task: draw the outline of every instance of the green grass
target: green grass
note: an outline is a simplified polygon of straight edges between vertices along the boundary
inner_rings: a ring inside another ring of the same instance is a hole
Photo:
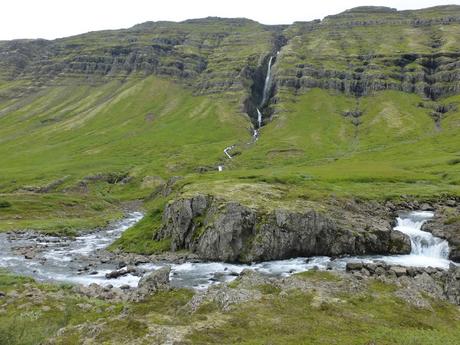
[[[59,195],[65,200],[69,194],[81,199],[92,198],[103,206],[104,201],[112,203],[146,197],[153,191],[143,187],[143,181],[149,176],[164,176],[179,175],[192,172],[200,166],[209,166],[216,170],[218,162],[223,160],[223,148],[249,135],[246,131],[248,124],[242,115],[235,116],[232,106],[222,100],[192,96],[190,92],[168,81],[151,77],[142,80],[134,79],[125,83],[112,82],[102,87],[68,85],[52,87],[27,105],[2,117],[0,154],[4,158],[0,176],[1,199],[13,203],[10,209],[0,208],[1,229],[33,227],[40,229],[44,227],[54,228],[59,227],[51,221],[42,225],[21,208],[15,207],[15,199],[48,199],[48,195],[22,195],[17,192],[31,187],[38,188],[51,185],[53,181],[64,180],[51,193],[56,199],[55,208],[59,209]],[[119,172],[128,172],[131,181],[127,184],[94,180],[93,176],[106,176]],[[39,119],[52,116],[60,117],[59,121],[43,125]],[[9,214],[22,217],[22,221],[9,220]],[[64,95],[68,95],[67,106],[62,105]],[[78,225],[79,220],[70,220],[70,226]],[[72,215],[64,211],[61,215],[71,219]],[[88,216],[84,214],[77,214],[80,220]],[[150,120],[149,114],[154,114],[154,120]]]
[[[455,344],[460,333],[455,307],[444,304],[437,304],[432,313],[406,305],[403,301],[385,294],[358,296],[346,296],[341,301],[323,304],[318,308],[312,306],[314,295],[298,292],[293,292],[283,298],[265,298],[258,302],[242,304],[225,315],[225,322],[216,328],[208,329],[204,332],[196,331],[190,337],[192,343],[197,344],[287,344],[351,344],[451,344]]]
[[[205,302],[193,314],[187,305],[195,293],[183,289],[160,292],[140,302],[111,303],[107,301],[86,298],[73,294],[69,286],[38,284],[27,278],[16,277],[0,271],[0,290],[7,293],[7,297],[0,297],[0,304],[9,299],[0,313],[0,345],[31,345],[40,344],[52,337],[55,344],[78,344],[86,341],[107,344],[160,343],[165,341],[165,331],[182,333],[187,344],[310,344],[314,345],[347,344],[396,344],[413,345],[417,344],[444,345],[456,344],[460,333],[458,308],[445,302],[429,299],[432,309],[417,308],[394,296],[396,286],[373,281],[360,293],[349,293],[328,291],[326,296],[315,291],[304,292],[294,289],[283,292],[273,285],[261,285],[253,288],[263,293],[261,299],[233,305],[226,311],[222,311],[215,302]],[[335,284],[341,282],[327,272],[311,272],[296,277],[309,280],[314,284]],[[91,309],[81,309],[80,304],[92,305]],[[18,296],[13,299],[8,296],[14,290]]]
[[[123,234],[109,249],[146,254],[159,253],[170,249],[170,240],[154,241],[154,235],[160,228],[165,203],[177,197],[205,193],[267,211],[277,208],[325,210],[324,200],[355,198],[380,201],[405,197],[423,200],[437,199],[442,196],[460,196],[460,95],[429,101],[417,95],[396,91],[375,92],[359,99],[340,93],[319,89],[279,87],[270,110],[275,114],[262,130],[259,140],[251,146],[250,122],[242,106],[253,84],[249,76],[272,51],[274,34],[282,32],[289,41],[278,56],[274,67],[275,79],[296,78],[298,73],[310,67],[337,74],[353,71],[397,85],[401,74],[415,77],[424,70],[419,60],[400,67],[397,63],[403,54],[458,53],[460,24],[415,26],[406,20],[416,18],[436,20],[459,12],[458,7],[444,7],[408,13],[349,12],[326,20],[312,28],[312,23],[297,23],[288,27],[269,28],[251,21],[207,19],[182,23],[147,23],[125,30],[95,32],[49,42],[17,42],[17,49],[28,68],[20,77],[11,79],[14,72],[22,72],[5,59],[0,62],[0,231],[31,229],[65,236],[104,225],[123,216],[125,202],[143,199],[147,217]],[[419,309],[394,296],[395,286],[374,282],[361,294],[343,294],[324,300],[313,291],[307,293],[294,290],[285,294],[273,285],[258,285],[263,299],[234,306],[224,313],[214,301],[201,306],[195,314],[186,307],[194,294],[188,290],[175,290],[157,294],[142,303],[112,303],[74,295],[69,287],[41,284],[0,271],[0,291],[8,293],[0,299],[0,345],[39,344],[57,334],[56,344],[77,344],[89,339],[95,343],[162,342],[170,327],[179,327],[189,341],[196,344],[456,344],[460,336],[458,307],[431,300],[432,310]],[[343,284],[340,278],[328,272],[307,272],[296,276],[313,284]],[[454,110],[444,114],[438,129],[429,114],[440,104],[452,104]],[[120,63],[106,76],[101,70],[91,73],[84,68],[107,68],[106,62],[116,58]],[[241,154],[228,161],[223,152],[223,148],[236,143]],[[384,18],[392,24],[344,26],[357,21],[378,21]],[[35,300],[23,292],[32,287],[43,291],[43,299]],[[148,57],[136,67],[125,62],[133,55]],[[358,124],[345,114],[358,108],[363,112]],[[35,62],[47,58],[49,69],[37,70]],[[14,289],[20,296],[7,303],[2,300]],[[446,224],[458,223],[457,214],[447,217]],[[0,54],[7,50],[8,42],[0,42]],[[167,183],[170,177],[179,177],[173,187]],[[88,311],[77,306],[82,303],[93,305]],[[224,172],[217,172],[218,164],[225,164]],[[340,78],[331,77],[329,82],[340,82]],[[441,44],[433,49],[434,38]],[[229,286],[238,289],[238,280]]]
[[[162,226],[162,214],[164,206],[164,202],[156,202],[157,205],[138,223],[123,233],[121,237],[112,244],[109,248],[111,250],[120,250],[128,252],[133,252],[146,255],[155,254],[170,250],[171,244],[169,239],[165,239],[158,241],[155,240],[155,235]]]
[[[74,235],[77,231],[86,230],[91,230],[97,227],[101,227],[106,226],[109,222],[119,218],[123,215],[119,206],[96,196],[64,193],[38,194],[28,193],[9,193],[2,196],[11,206],[7,208],[0,208],[0,231],[8,231],[20,229],[29,229],[41,231],[52,234]]]
[[[110,303],[99,300],[84,298],[73,294],[70,286],[65,286],[38,284],[29,278],[17,277],[0,270],[0,291],[6,292],[7,297],[1,297],[0,301],[3,305],[0,314],[0,345],[39,345],[63,327],[91,322],[114,315],[121,311],[121,306],[116,304],[111,307]],[[80,308],[81,304],[92,305],[88,311]],[[10,298],[9,294],[15,291],[17,298]],[[30,290],[34,291],[31,295]],[[5,299],[9,302],[4,303]]]

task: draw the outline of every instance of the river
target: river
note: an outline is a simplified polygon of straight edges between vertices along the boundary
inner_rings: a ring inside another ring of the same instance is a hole
[[[142,213],[133,212],[124,219],[104,229],[79,236],[73,239],[69,238],[64,239],[32,233],[11,234],[0,234],[0,266],[18,274],[30,276],[42,281],[49,281],[73,283],[88,285],[92,283],[117,286],[127,285],[136,287],[141,275],[130,274],[114,279],[106,279],[105,274],[118,268],[114,263],[97,260],[98,253],[112,243],[127,229],[143,218]],[[449,248],[447,242],[421,230],[423,224],[432,217],[434,213],[421,211],[402,214],[398,217],[395,229],[407,234],[411,238],[412,251],[409,255],[345,257],[333,259],[325,256],[302,258],[256,263],[251,265],[214,262],[188,262],[180,264],[171,263],[171,284],[176,287],[185,287],[205,290],[210,285],[234,280],[243,269],[251,269],[267,275],[285,276],[313,269],[321,269],[344,270],[347,262],[368,262],[383,261],[387,263],[407,266],[448,268],[451,262],[448,258]],[[164,262],[158,263],[141,264],[137,267],[140,272],[148,273],[168,264]],[[36,250],[35,256],[26,259],[20,248],[32,248]],[[87,263],[91,263],[91,270],[81,270]]]

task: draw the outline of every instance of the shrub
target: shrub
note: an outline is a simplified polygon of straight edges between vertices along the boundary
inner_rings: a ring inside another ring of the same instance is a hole
[[[13,205],[9,202],[5,200],[0,200],[0,208],[8,208],[12,206]]]

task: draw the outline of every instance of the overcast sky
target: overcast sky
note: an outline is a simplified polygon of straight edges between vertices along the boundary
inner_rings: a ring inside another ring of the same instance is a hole
[[[142,0],[0,0],[0,40],[20,38],[45,38],[50,39],[88,32],[96,30],[126,28],[147,21],[167,20],[178,21],[209,16],[232,17],[246,17],[267,24],[283,24],[320,18],[357,6],[374,5],[393,7],[399,9],[413,9],[446,4],[460,4],[460,0],[406,0],[402,1],[384,0],[276,0]]]

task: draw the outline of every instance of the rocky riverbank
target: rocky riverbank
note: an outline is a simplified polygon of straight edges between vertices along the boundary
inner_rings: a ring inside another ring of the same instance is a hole
[[[451,264],[449,270],[445,270],[437,268],[427,267],[408,267],[393,265],[389,265],[383,262],[379,263],[350,263],[346,264],[346,272],[348,272],[358,279],[363,279],[374,278],[389,283],[399,283],[415,290],[424,291],[440,299],[445,299],[455,304],[460,305],[460,267]]]
[[[44,344],[94,343],[133,344],[144,342],[150,344],[222,344],[255,343],[262,338],[263,342],[286,343],[296,344],[305,339],[314,339],[313,344],[330,344],[333,339],[356,345],[373,341],[392,343],[395,334],[407,334],[412,339],[418,336],[422,325],[430,325],[423,332],[423,336],[432,339],[457,339],[459,314],[458,299],[459,267],[453,267],[445,272],[418,269],[415,276],[394,273],[399,269],[382,267],[382,274],[366,274],[363,270],[372,271],[371,267],[365,265],[360,268],[350,266],[347,272],[324,271],[314,270],[286,277],[272,277],[249,270],[243,270],[235,280],[227,284],[216,285],[205,291],[195,291],[172,288],[168,280],[169,268],[160,270],[145,278],[136,290],[122,290],[106,287],[73,288],[45,285],[0,273],[0,340],[10,344],[24,344],[29,339],[39,340]]]
[[[320,271],[316,268],[310,271],[293,275],[289,277],[274,277],[247,269],[238,274],[236,280],[226,284],[213,285],[208,289],[197,293],[190,305],[193,310],[197,310],[201,304],[212,301],[220,305],[224,310],[233,304],[261,298],[260,292],[254,292],[258,286],[269,285],[281,291],[285,291],[293,289],[312,290],[320,290],[322,294],[327,294],[329,289],[333,291],[353,292],[364,288],[365,284],[375,281],[396,285],[395,294],[400,297],[406,299],[418,307],[429,307],[429,300],[423,297],[423,293],[438,300],[445,300],[460,306],[460,267],[452,264],[448,270],[430,267],[407,267],[395,265],[389,265],[383,262],[375,263],[349,262],[346,266],[346,271]],[[74,287],[73,291],[84,296],[119,301],[141,301],[158,292],[174,289],[170,280],[171,268],[167,266],[144,276],[139,283],[138,288],[105,286],[94,284],[87,287],[81,286]],[[316,274],[334,278],[325,286],[318,281],[312,284],[305,285],[302,277]]]

